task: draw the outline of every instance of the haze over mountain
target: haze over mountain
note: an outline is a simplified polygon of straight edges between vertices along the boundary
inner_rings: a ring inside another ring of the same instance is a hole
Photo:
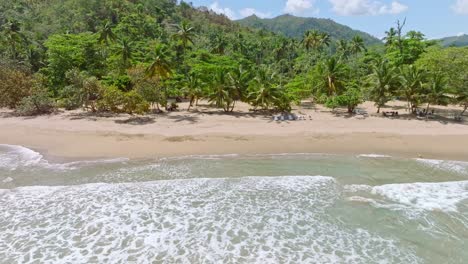
[[[267,18],[263,19],[253,15],[237,21],[239,23],[245,26],[272,31],[276,33],[281,33],[288,37],[301,38],[306,31],[314,29],[328,33],[332,38],[339,39],[345,39],[349,40],[358,35],[362,37],[366,43],[370,45],[383,43],[382,41],[375,37],[367,33],[357,30],[355,30],[347,26],[338,23],[330,19],[297,17],[292,15],[286,14],[271,19]]]
[[[442,46],[447,47],[453,46],[457,47],[461,47],[468,46],[468,35],[466,34],[462,34],[464,35],[448,37],[440,39],[439,40]]]

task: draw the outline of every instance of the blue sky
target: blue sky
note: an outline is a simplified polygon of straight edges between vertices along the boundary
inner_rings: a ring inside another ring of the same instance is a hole
[[[382,37],[387,29],[394,25],[397,20],[407,18],[406,30],[418,30],[422,32],[429,38],[437,38],[464,34],[468,34],[468,0],[190,0],[185,2],[192,2],[194,6],[205,6],[219,13],[223,13],[233,19],[239,19],[254,13],[261,17],[272,17],[286,13],[306,17],[313,17],[330,18],[338,22],[369,33],[377,37]]]

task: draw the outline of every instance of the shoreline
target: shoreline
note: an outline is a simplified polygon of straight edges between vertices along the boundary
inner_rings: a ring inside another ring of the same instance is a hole
[[[348,116],[344,113],[334,113],[322,108],[296,108],[293,112],[311,117],[308,121],[273,122],[270,116],[253,114],[246,105],[241,105],[235,114],[225,114],[216,109],[203,107],[190,112],[184,111],[166,113],[158,115],[136,116],[125,115],[97,116],[81,111],[69,111],[53,115],[33,117],[12,117],[4,114],[0,119],[0,144],[19,145],[36,150],[49,159],[69,161],[88,159],[99,159],[120,158],[139,159],[173,157],[196,155],[315,153],[349,155],[372,154],[386,155],[394,157],[468,161],[468,123],[449,123],[446,116],[436,120],[418,120],[405,115],[396,120],[371,114],[363,120],[354,116]],[[375,109],[371,103],[365,103],[359,107],[370,113],[374,113]],[[445,107],[436,110],[448,116],[458,109]],[[389,109],[400,106],[401,102],[395,102]]]
[[[10,140],[4,140],[6,132],[0,132],[1,144],[20,145],[38,151],[47,159],[53,161],[71,161],[120,158],[139,159],[162,158],[198,155],[247,155],[300,154],[304,153],[317,154],[355,155],[372,154],[385,155],[398,158],[418,158],[444,160],[468,161],[468,153],[465,146],[459,142],[468,142],[468,135],[407,135],[372,133],[327,134],[301,134],[282,136],[245,136],[222,134],[194,136],[168,137],[157,135],[136,135],[116,133],[92,133],[56,131],[47,131],[33,137],[28,136],[29,132],[17,130]]]

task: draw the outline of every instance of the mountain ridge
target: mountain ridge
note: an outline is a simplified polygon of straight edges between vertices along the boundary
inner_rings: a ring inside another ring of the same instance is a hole
[[[289,14],[285,14],[272,18],[260,18],[254,14],[239,20],[235,20],[235,22],[248,27],[267,30],[290,37],[297,38],[301,38],[306,31],[314,29],[328,33],[332,38],[349,40],[358,35],[362,37],[367,44],[372,45],[377,45],[382,44],[382,41],[375,37],[363,31],[352,29],[351,27],[338,23],[331,19],[327,18],[300,17]]]
[[[455,36],[451,36],[439,39],[436,40],[439,41],[442,46],[447,47],[453,46],[457,47],[461,47],[468,46],[468,35],[466,34],[462,34],[464,35]]]

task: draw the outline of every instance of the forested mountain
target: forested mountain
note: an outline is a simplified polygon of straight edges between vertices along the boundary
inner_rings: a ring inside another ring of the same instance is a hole
[[[364,100],[373,100],[379,108],[394,97],[404,98],[408,103],[408,109],[414,111],[417,106],[455,102],[468,108],[467,48],[442,49],[426,39],[423,33],[411,30],[403,35],[404,22],[387,31],[384,45],[378,47],[365,45],[380,42],[365,33],[357,32],[328,20],[320,20],[320,30],[308,28],[315,20],[283,16],[270,21],[283,21],[278,28],[293,27],[296,39],[262,29],[246,27],[202,7],[196,8],[182,1],[167,0],[13,0],[0,2],[0,107],[12,108],[19,114],[29,115],[49,113],[58,107],[67,110],[81,108],[88,111],[144,114],[163,107],[167,110],[177,110],[177,101],[185,99],[190,101],[190,107],[196,107],[199,98],[206,100],[215,108],[228,112],[234,112],[237,100],[247,103],[256,111],[290,111],[292,105],[308,97],[331,108],[346,107],[350,112]],[[251,17],[243,21],[269,21]]]
[[[445,47],[452,47],[450,46],[457,47],[461,47],[468,46],[468,35],[464,34],[465,35],[458,36],[448,37],[440,39],[441,45]]]
[[[286,14],[270,19],[262,19],[254,15],[236,21],[242,25],[260,29],[264,29],[278,33],[284,34],[285,36],[297,38],[301,38],[307,30],[316,30],[326,32],[333,38],[350,40],[357,35],[363,38],[366,44],[370,45],[375,44],[381,44],[382,42],[378,39],[362,31],[354,30],[348,26],[342,25],[330,19],[312,18],[297,17],[292,15]]]

